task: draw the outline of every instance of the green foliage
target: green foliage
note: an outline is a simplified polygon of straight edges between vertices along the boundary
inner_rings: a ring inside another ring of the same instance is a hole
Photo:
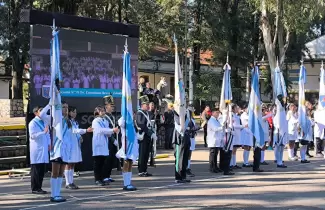
[[[213,96],[214,97],[220,98],[221,89],[222,81],[222,75],[213,71],[208,71],[204,72],[201,72],[201,73],[200,77],[196,77],[194,80],[194,84],[196,88],[194,89],[194,93],[195,99],[200,100],[211,100]]]

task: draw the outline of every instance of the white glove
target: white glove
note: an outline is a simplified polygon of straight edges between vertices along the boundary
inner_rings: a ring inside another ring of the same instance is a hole
[[[116,146],[118,146],[118,141],[116,139],[114,142],[115,147]]]
[[[157,140],[157,137],[155,133],[154,132],[151,136],[151,139],[155,141]]]

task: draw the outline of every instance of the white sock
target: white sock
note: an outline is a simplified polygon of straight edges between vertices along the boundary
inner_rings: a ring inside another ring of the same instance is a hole
[[[62,185],[63,178],[62,177],[58,177],[57,181],[57,185],[56,196],[60,196],[61,189]]]
[[[289,158],[293,158],[292,151],[292,149],[288,148],[287,152],[288,150],[288,154]]]
[[[191,160],[188,160],[187,170],[188,169],[190,169]]]
[[[66,182],[66,186],[70,184],[69,179],[70,174],[69,171],[71,170],[65,170],[64,173],[65,178]]]
[[[295,158],[293,157],[295,157],[294,153],[294,149],[291,149],[291,157]]]
[[[246,154],[245,152],[244,156],[245,154],[244,159],[245,157],[244,162],[245,164],[249,164],[249,157],[250,151],[248,150],[249,151],[245,150]]]
[[[275,145],[274,148],[274,158],[276,162],[277,160],[277,155],[278,157],[277,149],[277,145]]]
[[[243,158],[244,164],[248,164],[246,162],[247,152],[245,149],[243,152]]]
[[[132,172],[128,172],[128,185],[131,185]]]
[[[301,160],[306,160],[306,157],[307,145],[302,145],[300,149]]]
[[[122,175],[123,173],[123,178],[124,186],[127,186],[127,178],[128,172],[123,172]]]
[[[50,185],[51,189],[51,197],[54,198],[56,194],[55,190],[56,192],[56,184],[57,178],[51,178],[50,181],[51,187]]]
[[[70,184],[73,184],[74,183],[73,178],[74,173],[74,169],[71,169],[70,172]]]
[[[234,166],[238,165],[236,163],[236,154],[233,154],[232,157],[232,162],[233,166]]]
[[[277,161],[277,165],[282,165],[283,164],[282,160],[284,159],[282,159],[283,155],[283,150],[281,148],[284,146],[277,146],[277,159],[276,157]]]
[[[284,146],[280,146],[280,158],[282,165],[283,163],[283,158],[284,150]]]
[[[263,163],[265,161],[264,156],[265,158],[264,154],[265,156],[265,151],[262,150],[261,153],[261,158],[260,162]]]

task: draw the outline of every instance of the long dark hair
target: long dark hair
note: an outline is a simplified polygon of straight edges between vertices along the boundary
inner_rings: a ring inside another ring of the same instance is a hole
[[[98,117],[101,109],[104,109],[104,107],[100,105],[98,106],[94,109],[94,117]]]
[[[64,117],[64,119],[65,119],[68,126],[68,128],[72,128],[72,124],[69,117],[69,115],[68,113],[68,117]],[[61,104],[64,105],[62,104],[67,104],[68,106],[68,104],[66,101],[62,101]],[[68,109],[69,111],[69,108]]]

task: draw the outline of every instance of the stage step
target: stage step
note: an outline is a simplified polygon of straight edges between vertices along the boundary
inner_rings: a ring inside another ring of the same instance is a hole
[[[26,156],[19,156],[17,157],[12,157],[0,158],[0,170],[5,170],[15,168],[22,168],[26,167]]]

